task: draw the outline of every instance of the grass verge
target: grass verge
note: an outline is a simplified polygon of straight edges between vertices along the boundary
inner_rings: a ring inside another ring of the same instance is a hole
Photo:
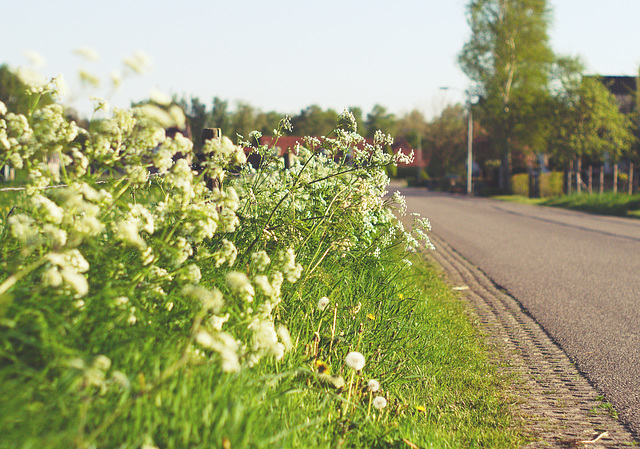
[[[218,362],[195,356],[174,375],[161,382],[151,383],[180,361],[180,335],[151,335],[139,326],[119,332],[115,323],[81,335],[74,334],[73,325],[62,320],[55,326],[68,332],[89,359],[91,353],[107,354],[117,368],[133,373],[131,385],[90,396],[85,379],[71,367],[60,366],[60,362],[40,365],[8,363],[6,357],[0,367],[1,447],[83,447],[83,441],[92,441],[95,447],[213,448],[386,447],[476,447],[515,448],[523,441],[508,409],[500,374],[490,362],[476,330],[467,317],[462,300],[440,278],[436,269],[415,256],[410,264],[392,252],[376,258],[332,259],[288,292],[279,315],[291,330],[294,348],[279,361],[273,359],[236,373],[221,373]],[[5,338],[23,338],[23,350],[46,354],[58,339],[37,338],[57,330],[43,328],[42,318],[35,317],[29,338],[6,329]],[[356,372],[345,365],[345,354],[356,350],[366,355],[366,367]],[[325,294],[331,299],[328,307],[320,311],[315,303]],[[388,405],[378,410],[372,406],[374,397],[384,397]],[[376,393],[366,388],[372,378],[382,386]]]
[[[569,195],[553,198],[529,198],[517,195],[512,195],[494,196],[493,199],[520,203],[563,208],[573,210],[578,210],[594,214],[627,217],[640,218],[640,194],[632,195],[608,192],[601,195],[597,194],[577,194]]]

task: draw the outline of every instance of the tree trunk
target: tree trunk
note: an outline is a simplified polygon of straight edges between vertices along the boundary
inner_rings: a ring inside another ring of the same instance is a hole
[[[588,192],[590,196],[592,194],[593,186],[593,166],[591,165],[589,166],[588,175]]]
[[[632,162],[631,162],[629,167],[628,190],[629,195],[632,195],[633,193],[633,185],[634,171],[634,167]]]
[[[613,192],[616,193],[617,193],[618,187],[617,189],[618,179],[618,163],[614,164],[613,184]]]
[[[506,191],[510,190],[511,180],[511,156],[509,151],[502,156],[499,172],[499,188]]]

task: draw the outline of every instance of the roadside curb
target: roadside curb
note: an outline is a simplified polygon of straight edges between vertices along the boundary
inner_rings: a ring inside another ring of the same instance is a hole
[[[472,317],[486,338],[489,346],[495,349],[496,362],[505,373],[515,377],[509,392],[516,400],[513,409],[517,419],[521,420],[525,434],[531,441],[525,448],[626,448],[640,446],[640,440],[636,439],[628,427],[618,419],[614,410],[578,370],[566,354],[527,313],[516,300],[498,287],[482,272],[436,236],[429,234],[437,249],[428,253],[428,257],[441,267],[446,273],[446,278],[470,305]]]

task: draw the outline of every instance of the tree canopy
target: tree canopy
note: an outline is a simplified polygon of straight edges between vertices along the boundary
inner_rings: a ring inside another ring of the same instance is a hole
[[[545,107],[554,55],[549,43],[548,29],[551,21],[551,13],[546,0],[471,0],[467,8],[467,16],[472,35],[459,54],[460,66],[473,83],[468,95],[480,98],[476,109],[495,146],[499,148],[503,159],[503,187],[507,187],[510,174],[510,156],[513,148],[527,149],[543,140],[544,128],[541,122],[540,110]]]

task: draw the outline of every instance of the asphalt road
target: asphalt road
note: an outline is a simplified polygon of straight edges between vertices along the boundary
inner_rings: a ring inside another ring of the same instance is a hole
[[[598,216],[558,209],[501,202],[486,199],[427,192],[423,189],[401,188],[406,197],[409,212],[417,212],[431,221],[434,234],[441,238],[517,300],[521,305],[566,352],[595,387],[605,395],[636,435],[640,435],[640,220]]]

